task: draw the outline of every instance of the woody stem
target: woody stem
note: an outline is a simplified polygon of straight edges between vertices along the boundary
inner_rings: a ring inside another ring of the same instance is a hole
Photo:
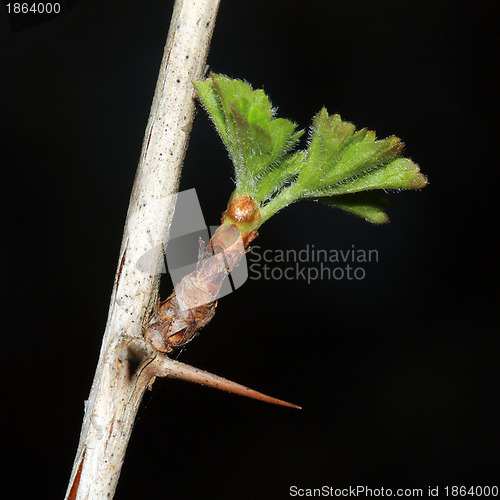
[[[207,55],[220,0],[176,0],[145,136],[128,212],[107,322],[97,368],[85,412],[78,448],[65,498],[69,500],[95,498],[113,498],[138,407],[152,376],[146,368],[155,353],[148,346],[141,347],[142,328],[156,299],[158,287],[158,274],[161,267],[161,253],[155,257],[156,269],[147,275],[135,267],[140,257],[151,248],[151,234],[161,242],[167,239],[175,205],[175,197],[170,195],[176,193],[194,113],[194,80],[204,76]]]

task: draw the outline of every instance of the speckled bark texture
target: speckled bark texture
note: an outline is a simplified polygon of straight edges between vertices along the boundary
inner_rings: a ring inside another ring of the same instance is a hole
[[[157,256],[150,274],[136,269],[137,260],[157,243],[166,241],[175,205],[175,197],[194,113],[194,89],[192,81],[203,76],[209,46],[215,23],[219,0],[177,0],[174,9],[129,207],[108,318],[98,364],[89,398],[85,405],[85,414],[78,449],[65,499],[95,499],[113,498],[127,446],[141,397],[154,376],[148,368],[156,353],[142,340],[142,327],[156,299],[161,253]]]

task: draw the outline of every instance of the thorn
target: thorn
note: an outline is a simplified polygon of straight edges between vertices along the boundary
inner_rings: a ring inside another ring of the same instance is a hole
[[[154,362],[156,370],[155,375],[160,376],[184,380],[232,393],[277,405],[300,409],[302,407],[296,405],[264,394],[232,381],[181,362],[173,360],[164,355],[156,357]]]

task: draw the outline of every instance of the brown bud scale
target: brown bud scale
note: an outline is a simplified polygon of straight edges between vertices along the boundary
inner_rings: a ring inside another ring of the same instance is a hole
[[[197,269],[183,278],[169,298],[159,304],[150,324],[145,333],[146,340],[159,351],[167,354],[191,341],[199,332],[214,316],[219,291],[225,278],[239,263],[243,257],[248,244],[258,235],[257,231],[253,230],[242,234],[238,228],[234,225],[221,225],[214,234],[209,244],[198,262]]]

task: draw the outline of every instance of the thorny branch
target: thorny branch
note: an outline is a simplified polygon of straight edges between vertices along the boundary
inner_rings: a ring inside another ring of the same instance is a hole
[[[137,260],[157,242],[166,242],[173,214],[178,184],[194,113],[194,94],[193,81],[203,76],[209,46],[220,0],[176,0],[132,194],[129,207],[106,327],[97,368],[85,412],[78,448],[65,499],[113,498],[135,417],[144,392],[155,376],[148,367],[158,354],[142,338],[143,325],[156,301],[161,254],[156,256],[157,271],[150,274],[141,273],[136,267]]]

